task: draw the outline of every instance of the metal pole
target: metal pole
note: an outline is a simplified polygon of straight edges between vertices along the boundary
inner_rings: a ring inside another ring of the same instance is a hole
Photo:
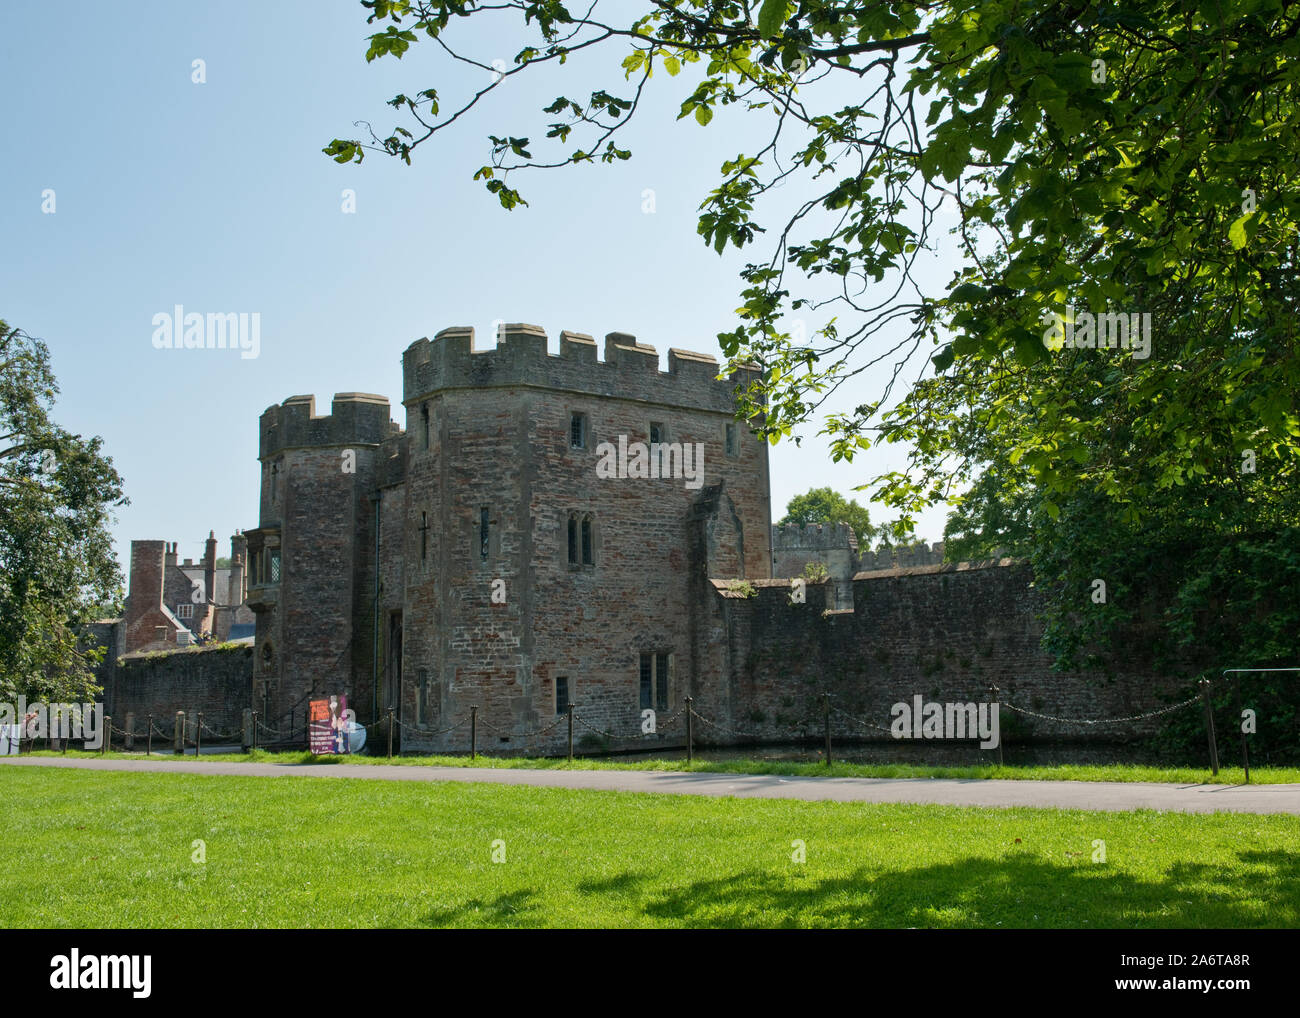
[[[1000,689],[995,685],[989,686],[992,697],[992,704],[997,704],[999,712],[999,736],[997,749],[999,758],[999,766],[1004,766],[1004,761],[1002,741],[1000,734],[1001,730],[1000,719]]]
[[[687,763],[690,764],[693,758],[693,698],[689,696],[686,698],[687,710]]]
[[[254,710],[252,713],[252,743],[251,750],[256,753],[258,746],[258,724],[259,712]]]
[[[387,756],[391,759],[393,752],[394,716],[394,711],[392,707],[389,707],[387,712],[388,714],[388,737]]]
[[[832,760],[832,750],[831,719],[829,697],[829,693],[824,693],[825,748],[825,761],[828,768],[831,764]]]
[[[1242,725],[1242,711],[1239,679],[1239,675],[1234,674],[1234,694],[1236,714],[1236,723],[1239,729],[1242,759],[1246,785],[1250,783],[1248,750],[1246,734]]]
[[[152,715],[151,713],[147,715],[147,741],[146,754],[147,756],[151,755],[151,745],[153,726],[152,719]]]
[[[1199,682],[1207,730],[1207,735],[1210,758],[1213,775],[1217,776],[1219,768],[1212,710],[1209,697],[1210,683],[1208,679],[1203,679]]]
[[[568,760],[571,764],[573,760],[573,731],[574,709],[574,705],[571,701],[567,706],[568,722]]]
[[[100,751],[100,755],[103,756],[107,753],[107,748],[111,739],[111,716],[106,715],[103,720],[104,724],[104,738],[101,744]]]
[[[203,721],[203,712],[197,713],[196,730],[196,759],[201,755],[201,733]]]
[[[471,706],[471,760],[475,759],[476,753],[477,706]]]

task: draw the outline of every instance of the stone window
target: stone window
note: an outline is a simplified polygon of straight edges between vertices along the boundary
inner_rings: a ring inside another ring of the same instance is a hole
[[[556,679],[555,690],[555,714],[563,714],[567,712],[570,701],[570,697],[569,680],[567,676],[558,676]]]
[[[725,452],[727,456],[736,456],[738,451],[737,428],[734,423],[728,423],[725,427]]]
[[[640,655],[640,706],[642,710],[651,709],[661,712],[669,710],[669,693],[671,678],[671,665],[672,655],[668,652],[647,652]]]
[[[279,548],[273,548],[268,550],[268,559],[267,582],[273,585],[280,583],[281,573],[281,553]]]
[[[587,414],[575,412],[571,414],[570,431],[570,447],[576,449],[587,448]]]
[[[177,619],[193,619],[193,603],[182,603],[177,606]]]
[[[567,560],[570,567],[585,566],[594,566],[595,534],[594,520],[591,514],[580,514],[576,512],[569,512],[567,523]]]

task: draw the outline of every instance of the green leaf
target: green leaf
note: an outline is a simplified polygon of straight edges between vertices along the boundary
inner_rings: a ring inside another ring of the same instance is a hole
[[[778,35],[786,20],[788,9],[788,0],[764,0],[758,16],[758,28],[760,35],[764,38],[772,38]]]
[[[1255,214],[1252,212],[1244,215],[1235,220],[1231,225],[1228,232],[1228,238],[1234,250],[1240,250],[1245,246],[1246,240],[1245,223]]]
[[[704,105],[700,105],[695,108],[695,118],[700,125],[705,126],[710,122],[713,117],[713,112],[710,106]]]

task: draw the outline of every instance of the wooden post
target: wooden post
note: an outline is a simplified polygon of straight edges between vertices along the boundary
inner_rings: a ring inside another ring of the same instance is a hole
[[[391,760],[393,753],[394,717],[394,710],[390,707],[387,711],[388,716],[387,749],[387,755]]]
[[[1000,690],[995,684],[989,687],[992,698],[991,710],[995,708],[999,711],[999,724],[998,726],[999,736],[997,749],[999,758],[999,766],[1004,766],[1003,746],[1001,736],[1000,705]]]
[[[1246,734],[1242,725],[1242,711],[1239,679],[1239,675],[1234,673],[1234,695],[1236,715],[1236,723],[1239,729],[1243,767],[1245,776],[1245,783],[1249,785],[1249,761]]]
[[[111,738],[111,733],[112,729],[111,725],[112,717],[107,715],[103,717],[104,732],[104,736],[101,742],[100,753],[101,757],[105,755]]]
[[[568,760],[571,764],[573,760],[573,731],[574,709],[574,705],[571,701],[567,706],[568,722]]]
[[[477,717],[477,706],[471,706],[471,760],[475,759],[476,755],[476,739]]]
[[[687,729],[687,763],[690,764],[693,759],[693,697],[686,697]]]
[[[146,755],[151,756],[151,745],[153,728],[152,715],[150,712],[147,716],[147,736]]]
[[[174,754],[179,755],[184,755],[184,738],[185,716],[183,711],[178,710],[175,714],[173,739],[174,741]]]
[[[1199,683],[1203,705],[1207,731],[1207,735],[1210,758],[1213,775],[1217,776],[1219,768],[1212,710],[1210,700],[1210,683],[1208,679],[1202,679]]]
[[[196,759],[201,755],[201,734],[203,722],[203,713],[198,711],[196,722]]]
[[[825,741],[825,761],[828,768],[831,764],[832,754],[831,717],[830,706],[828,693],[823,693],[824,703]]]

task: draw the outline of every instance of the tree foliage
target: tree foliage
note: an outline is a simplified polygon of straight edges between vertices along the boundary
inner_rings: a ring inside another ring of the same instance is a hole
[[[1138,516],[1151,491],[1187,483],[1249,446],[1294,461],[1300,441],[1294,321],[1275,316],[1278,279],[1294,273],[1300,200],[1292,180],[1300,158],[1295,99],[1300,77],[1300,8],[1277,0],[1136,3],[1041,0],[960,0],[938,3],[849,3],[832,0],[645,0],[639,5],[541,0],[482,4],[467,0],[363,0],[374,24],[366,59],[404,55],[423,37],[452,59],[484,70],[483,87],[447,106],[434,86],[389,100],[417,129],[332,142],[324,151],[344,163],[375,149],[410,162],[413,150],[471,112],[486,95],[545,64],[563,64],[579,52],[612,49],[624,81],[577,99],[561,95],[546,106],[545,157],[529,132],[502,129],[489,135],[491,159],[475,173],[508,210],[524,202],[515,171],[631,158],[618,144],[657,68],[692,86],[678,114],[706,126],[727,106],[754,113],[754,145],[721,165],[719,183],[700,205],[699,234],[719,251],[768,239],[766,256],[743,267],[738,328],[718,337],[728,357],[762,367],[740,415],[762,408],[768,437],[792,436],[844,384],[875,363],[893,360],[893,380],[919,378],[926,359],[973,397],[938,414],[929,399],[888,385],[854,409],[822,419],[837,460],[881,442],[910,442],[909,467],[875,478],[873,495],[895,508],[905,530],[919,510],[952,494],[981,469],[954,438],[964,429],[980,428],[1050,493],[1096,490]],[[1046,320],[1077,313],[1151,314],[1155,351],[1144,361],[1114,350],[1050,351],[1044,341]],[[1129,453],[1115,458],[1093,440],[1100,422],[1083,412],[1075,375],[1081,361],[1099,360],[1112,370],[1090,378],[1089,400],[1146,411]],[[503,73],[454,47],[458,31],[472,18],[514,20],[533,34]],[[935,242],[935,216],[945,199],[956,214],[949,241],[960,266],[948,284],[929,291],[913,272],[919,253]],[[781,325],[791,312],[830,316],[811,343],[795,342]],[[807,196],[793,213],[769,226],[763,203],[787,184]],[[852,83],[853,103],[824,102],[836,78]],[[997,399],[972,398],[991,387]]]
[[[12,701],[20,693],[33,700],[87,700],[95,691],[93,669],[104,651],[85,645],[86,624],[103,617],[104,608],[120,611],[122,578],[113,552],[108,528],[113,508],[127,504],[111,460],[101,453],[102,439],[73,435],[53,422],[50,415],[57,388],[45,343],[0,320],[0,698]]]

